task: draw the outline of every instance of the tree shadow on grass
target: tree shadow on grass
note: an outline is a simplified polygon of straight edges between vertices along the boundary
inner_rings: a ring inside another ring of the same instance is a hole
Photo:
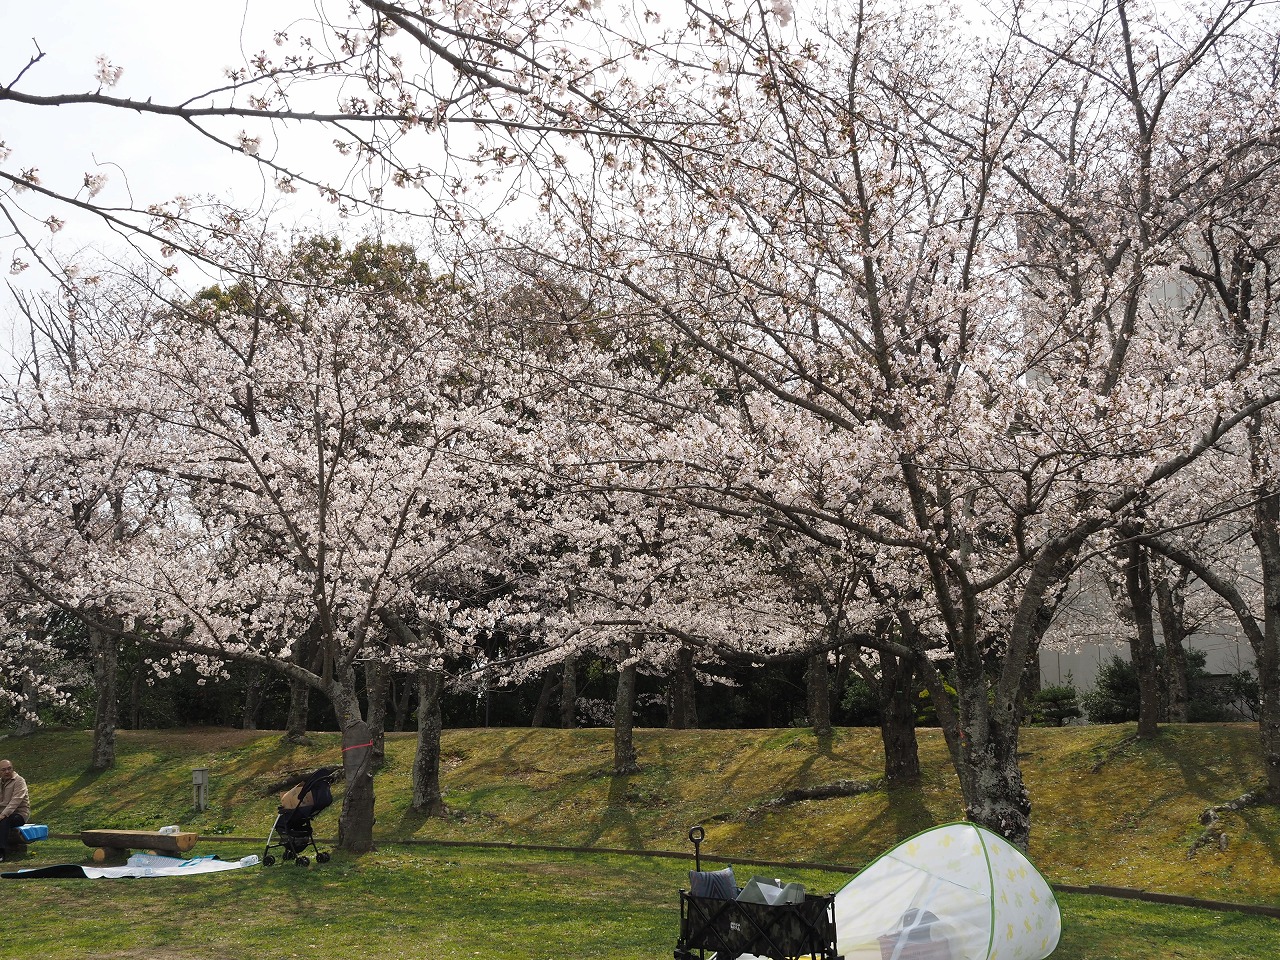
[[[639,782],[640,772],[633,774],[618,774],[609,772],[608,805],[598,826],[586,836],[588,845],[599,843],[606,834],[621,831],[624,840],[610,842],[614,846],[620,846],[627,849],[643,849],[646,844],[633,812],[635,805],[644,806],[655,801],[655,797],[638,790],[633,781]]]
[[[489,814],[455,808],[446,801],[444,815],[433,815],[425,811],[415,809],[412,805],[407,805],[402,809],[399,821],[384,839],[400,839],[409,838],[429,842],[436,838],[430,836],[419,837],[417,832],[431,823],[447,825],[472,820],[496,821],[496,818]],[[480,838],[484,840],[491,838]]]
[[[406,806],[403,811],[400,821],[392,832],[392,836],[399,838],[416,836],[418,830],[432,819],[442,819],[429,817],[425,812],[414,810],[412,806]]]
[[[1249,836],[1267,849],[1272,863],[1280,862],[1280,843],[1275,835],[1274,831],[1253,808],[1247,808],[1234,812],[1246,826]]]
[[[884,811],[870,821],[863,833],[863,838],[869,838],[883,831],[893,838],[891,843],[895,844],[937,825],[937,819],[924,802],[918,785],[885,788],[887,802]],[[876,851],[875,856],[884,851]]]
[[[71,783],[51,796],[43,796],[39,798],[39,806],[52,810],[64,806],[68,800],[95,784],[107,771],[97,771],[90,769],[86,769]]]

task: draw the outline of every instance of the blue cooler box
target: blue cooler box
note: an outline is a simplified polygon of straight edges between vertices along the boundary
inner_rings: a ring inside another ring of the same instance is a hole
[[[41,840],[48,838],[49,830],[47,825],[27,824],[16,829],[26,842]]]

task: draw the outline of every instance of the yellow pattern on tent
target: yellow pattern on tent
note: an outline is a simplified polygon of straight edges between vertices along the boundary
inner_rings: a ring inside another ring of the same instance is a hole
[[[896,928],[903,907],[912,896],[911,906],[925,906],[942,919],[956,960],[1039,960],[1056,940],[1057,908],[1050,888],[1019,851],[1002,838],[957,824],[909,839],[868,871],[867,882],[878,871],[880,883],[852,881],[838,910],[839,918],[848,918],[842,948],[859,956],[880,956],[874,937]],[[891,901],[895,905],[880,916],[877,909]]]

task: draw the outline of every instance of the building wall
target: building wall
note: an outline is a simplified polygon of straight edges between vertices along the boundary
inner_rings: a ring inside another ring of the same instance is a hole
[[[1042,649],[1040,653],[1040,675],[1042,687],[1066,684],[1069,678],[1081,693],[1094,689],[1100,667],[1114,655],[1126,661],[1130,659],[1128,642],[1106,638],[1093,640],[1084,639],[1077,642],[1074,648],[1066,651]],[[1185,645],[1207,652],[1206,668],[1211,674],[1234,673],[1244,669],[1252,670],[1254,666],[1252,650],[1247,641],[1241,636],[1224,633],[1206,633],[1190,638]]]

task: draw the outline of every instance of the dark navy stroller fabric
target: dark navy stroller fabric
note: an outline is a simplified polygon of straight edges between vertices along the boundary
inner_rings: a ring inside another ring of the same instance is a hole
[[[325,766],[302,778],[284,796],[264,852],[264,863],[269,866],[276,861],[271,852],[275,847],[283,850],[283,860],[297,860],[301,866],[309,862],[301,855],[309,848],[315,848],[312,819],[333,804],[332,785],[336,770]],[[316,850],[318,862],[326,862],[329,856]],[[296,806],[288,799],[296,796]]]
[[[331,779],[334,772],[332,768],[321,768],[304,779],[301,784],[300,803],[292,809],[282,809],[278,819],[283,819],[282,829],[287,830],[301,829],[308,826],[312,818],[330,806],[333,800],[331,785]]]

